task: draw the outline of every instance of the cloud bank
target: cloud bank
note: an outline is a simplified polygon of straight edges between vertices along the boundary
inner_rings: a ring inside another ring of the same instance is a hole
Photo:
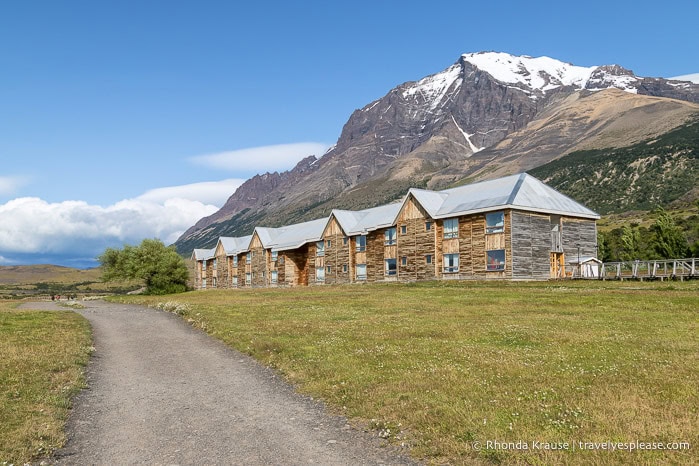
[[[326,144],[314,142],[298,143],[265,146],[191,157],[190,162],[211,168],[240,172],[258,172],[288,170],[301,160],[310,155],[314,155],[319,158],[326,153],[330,146]]]
[[[210,182],[153,189],[134,199],[127,199],[106,207],[91,205],[83,201],[67,201],[51,203],[36,197],[17,198],[0,206],[0,265],[4,265],[49,262],[61,265],[96,266],[95,258],[108,247],[120,247],[126,244],[136,244],[145,238],[159,238],[166,244],[171,244],[188,228],[203,217],[213,214],[244,180],[230,179],[219,182]]]

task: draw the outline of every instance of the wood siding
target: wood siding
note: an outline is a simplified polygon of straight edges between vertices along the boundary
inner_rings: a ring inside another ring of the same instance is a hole
[[[561,223],[561,237],[562,245],[565,256],[567,262],[574,259],[577,260],[578,250],[578,245],[580,248],[580,256],[591,256],[596,257],[597,253],[596,244],[597,246],[597,237],[596,224],[595,220],[581,219],[563,217]]]
[[[529,279],[544,280],[550,278],[551,260],[551,219],[549,215],[518,211],[512,211],[512,220],[512,277],[516,279]]]
[[[397,220],[397,278],[402,281],[427,280],[435,278],[436,264],[436,224],[418,203],[411,196],[400,211]],[[430,222],[430,230],[426,229],[426,222]],[[430,256],[431,262],[427,263],[427,256]],[[404,257],[407,263],[403,264]]]
[[[325,255],[324,263],[326,268],[325,279],[325,284],[339,284],[350,283],[354,275],[350,263],[351,251],[350,253],[351,242],[348,237],[345,245],[345,236],[339,224],[336,219],[332,217],[325,230],[322,238],[325,243]]]

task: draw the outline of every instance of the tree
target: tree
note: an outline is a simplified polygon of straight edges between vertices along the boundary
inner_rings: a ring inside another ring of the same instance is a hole
[[[178,255],[174,247],[166,247],[159,239],[144,239],[139,246],[131,246],[127,245],[122,249],[107,248],[98,258],[103,268],[103,280],[108,281],[123,279],[138,279],[143,280],[148,294],[164,294],[184,292],[187,288],[188,271],[184,259]]]
[[[661,258],[668,259],[675,259],[687,257],[690,251],[687,239],[683,231],[675,222],[668,212],[660,208],[659,214],[651,229],[654,235],[652,243],[655,251]]]

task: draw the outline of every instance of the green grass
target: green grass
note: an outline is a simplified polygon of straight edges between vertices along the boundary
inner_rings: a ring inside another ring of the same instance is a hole
[[[46,454],[63,445],[65,440],[64,427],[71,398],[84,384],[82,368],[88,361],[91,350],[91,336],[88,322],[77,314],[67,311],[50,312],[14,310],[16,303],[0,300],[0,464],[21,464]]]
[[[221,340],[279,370],[303,392],[323,399],[335,410],[366,426],[379,430],[380,435],[411,446],[413,455],[434,462],[463,462],[544,464],[625,463],[697,463],[699,402],[699,283],[574,282],[564,283],[431,283],[325,287],[273,290],[212,290],[169,297],[176,300],[165,305],[162,297],[129,297],[125,300],[169,308]],[[691,442],[690,451],[611,452],[607,451],[504,451],[493,448],[474,452],[473,441],[485,446],[487,441],[600,442]]]

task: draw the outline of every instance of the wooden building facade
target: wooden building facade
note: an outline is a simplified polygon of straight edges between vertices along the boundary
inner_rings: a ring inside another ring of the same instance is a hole
[[[411,189],[401,202],[358,211],[334,210],[328,218],[277,228],[256,228],[251,236],[240,238],[221,238],[212,258],[203,250],[196,250],[193,259],[197,260],[195,283],[199,288],[298,286],[389,281],[410,281],[440,279],[476,279],[543,280],[570,276],[570,270],[566,271],[566,262],[578,256],[596,257],[596,222],[598,215],[527,174],[520,174],[442,191]]]

